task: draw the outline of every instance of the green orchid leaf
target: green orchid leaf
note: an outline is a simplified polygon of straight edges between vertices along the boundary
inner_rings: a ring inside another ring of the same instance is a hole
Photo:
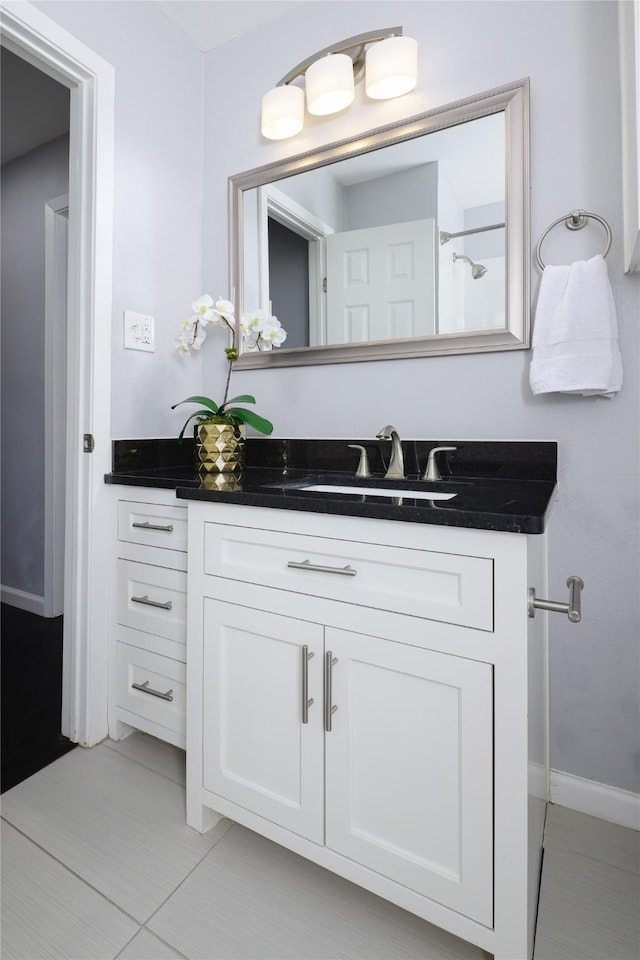
[[[223,406],[226,408],[231,404],[235,402],[245,402],[256,404],[256,398],[250,395],[240,395],[227,400]]]
[[[225,411],[225,415],[232,417],[245,423],[264,434],[271,434],[273,430],[273,425],[271,422],[252,411],[247,410],[243,408],[233,408],[230,410]]]
[[[176,407],[185,403],[198,403],[203,405],[208,408],[208,410],[215,414],[218,413],[219,406],[214,401],[209,398],[201,396],[192,396],[172,406],[171,409],[175,409]]]

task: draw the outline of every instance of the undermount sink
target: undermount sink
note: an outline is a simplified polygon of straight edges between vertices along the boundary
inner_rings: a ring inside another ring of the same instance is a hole
[[[404,497],[429,500],[449,500],[455,497],[456,493],[448,493],[400,488],[389,488],[360,485],[353,486],[330,484],[300,484],[297,489],[314,492],[341,494],[358,494],[391,498]]]

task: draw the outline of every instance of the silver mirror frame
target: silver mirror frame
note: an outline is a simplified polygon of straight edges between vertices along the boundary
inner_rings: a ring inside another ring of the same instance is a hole
[[[246,309],[243,299],[243,193],[248,190],[345,159],[498,112],[505,112],[506,232],[506,328],[351,344],[344,344],[242,353],[235,365],[239,369],[309,365],[527,349],[530,345],[530,218],[529,133],[529,79],[524,79],[377,129],[372,132],[334,143],[230,177],[228,183],[230,288],[236,291],[237,317]]]

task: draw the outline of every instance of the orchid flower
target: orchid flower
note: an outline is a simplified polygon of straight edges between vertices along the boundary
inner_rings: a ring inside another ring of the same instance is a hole
[[[192,347],[195,350],[199,350],[206,337],[206,333],[202,324],[198,321],[191,319],[184,319],[181,323],[181,327],[180,332],[176,341],[176,349],[182,355],[189,355]]]
[[[235,326],[234,306],[230,301],[220,298],[215,302],[214,313],[227,322],[231,327]]]
[[[197,321],[204,326],[209,322],[218,318],[214,316],[213,299],[208,295],[203,295],[191,304],[194,315],[192,319],[194,323]]]
[[[286,338],[287,334],[276,317],[273,316],[266,321],[261,332],[261,338],[272,346],[280,346]]]
[[[215,302],[211,296],[203,295],[190,304],[194,315],[181,321],[179,334],[176,341],[176,350],[182,356],[189,356],[191,351],[200,349],[206,337],[205,325],[220,322],[231,330],[231,344],[225,348],[228,364],[222,405],[207,398],[191,397],[182,402],[198,402],[207,409],[201,410],[189,417],[180,434],[180,440],[188,423],[194,418],[203,423],[214,416],[216,422],[230,422],[235,426],[247,424],[264,433],[272,433],[273,424],[244,407],[229,406],[234,402],[256,403],[251,395],[244,395],[228,400],[233,363],[238,359],[238,336],[242,338],[245,350],[270,350],[284,342],[286,333],[277,318],[266,314],[262,309],[256,309],[243,314],[236,330],[235,310],[233,302],[219,297]]]
[[[241,323],[241,329],[244,337],[252,337],[260,333],[266,320],[265,312],[260,309],[255,310],[242,314]]]

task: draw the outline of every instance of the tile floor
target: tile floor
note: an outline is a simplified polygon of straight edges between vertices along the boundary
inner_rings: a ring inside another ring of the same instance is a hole
[[[481,960],[481,951],[223,818],[202,838],[184,825],[184,753],[138,732],[120,743],[107,742],[91,750],[76,749],[9,791],[2,797],[2,960],[278,960],[312,958],[319,960]],[[640,954],[639,908],[640,834],[553,805],[549,808],[535,960],[636,960]]]

